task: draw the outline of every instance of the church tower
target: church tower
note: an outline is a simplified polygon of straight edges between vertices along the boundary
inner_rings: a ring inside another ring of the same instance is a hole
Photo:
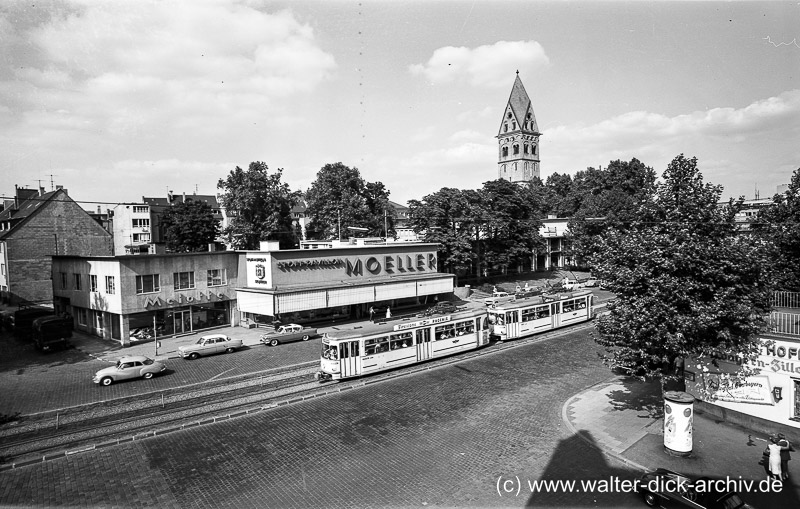
[[[517,71],[517,75],[507,104],[504,111],[498,135],[499,150],[498,169],[498,179],[504,179],[517,183],[529,182],[535,177],[540,177],[539,142],[540,133],[538,128],[531,101],[527,94]]]

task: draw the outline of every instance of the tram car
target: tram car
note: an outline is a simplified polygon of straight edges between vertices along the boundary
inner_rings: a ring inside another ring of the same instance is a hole
[[[590,320],[593,316],[592,305],[593,294],[587,290],[569,293],[548,294],[495,305],[488,309],[488,314],[491,336],[495,337],[501,341],[519,338]]]
[[[320,371],[315,374],[315,378],[322,381],[344,379],[366,375],[426,361],[477,348],[489,344],[489,325],[485,306],[472,304],[449,313],[439,312],[429,316],[404,318],[325,333],[322,339],[322,351],[320,363]]]

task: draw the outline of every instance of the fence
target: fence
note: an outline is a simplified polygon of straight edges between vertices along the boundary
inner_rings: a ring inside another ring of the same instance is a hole
[[[800,308],[800,292],[777,291],[779,292],[774,292],[773,299],[773,306],[777,308]]]

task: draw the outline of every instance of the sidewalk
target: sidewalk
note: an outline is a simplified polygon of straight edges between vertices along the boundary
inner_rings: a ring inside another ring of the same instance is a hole
[[[624,462],[631,470],[640,472],[663,468],[686,474],[716,478],[745,479],[756,480],[756,484],[767,477],[764,468],[759,464],[767,437],[739,426],[720,421],[700,412],[695,412],[693,423],[693,452],[687,457],[674,457],[665,452],[663,438],[663,401],[658,382],[644,382],[628,377],[621,376],[591,387],[576,395],[566,402],[562,410],[563,419],[571,433],[582,436],[585,431],[606,454]],[[755,492],[742,493],[742,499],[758,508],[777,508],[800,507],[800,461],[789,461],[789,470],[791,475],[780,494]],[[800,457],[800,447],[796,447],[793,459]]]

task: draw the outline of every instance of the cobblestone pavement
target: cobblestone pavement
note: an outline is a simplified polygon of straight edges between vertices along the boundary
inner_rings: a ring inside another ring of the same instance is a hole
[[[610,463],[591,443],[592,436],[581,437],[571,434],[562,420],[562,406],[571,396],[608,377],[608,371],[597,362],[597,348],[585,331],[428,371],[236,419],[0,473],[0,502],[6,506],[149,507],[640,507],[639,495],[595,492],[531,494],[527,480],[635,479],[639,473],[617,462]]]

